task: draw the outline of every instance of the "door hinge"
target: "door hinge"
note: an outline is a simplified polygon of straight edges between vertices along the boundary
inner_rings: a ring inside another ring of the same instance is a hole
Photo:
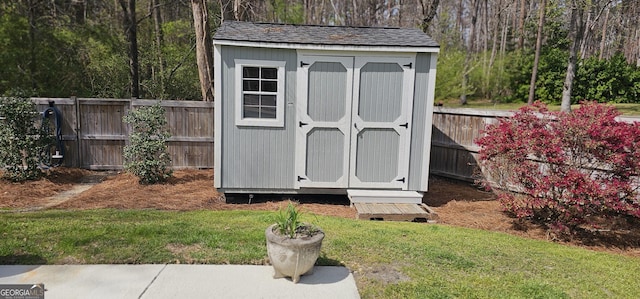
[[[309,65],[309,63],[305,63],[302,61],[300,61],[300,67],[303,67]]]
[[[412,63],[411,62],[402,66],[407,67],[410,69],[412,68]]]
[[[299,121],[299,127],[302,127],[308,125],[308,123],[305,123],[301,121]]]
[[[405,183],[405,177],[404,177],[400,179],[395,180],[403,183]]]
[[[300,176],[297,176],[298,183],[299,182],[305,180],[306,180],[308,179]]]
[[[408,127],[408,123],[403,123],[405,124],[401,124],[400,126],[405,128],[406,130]]]

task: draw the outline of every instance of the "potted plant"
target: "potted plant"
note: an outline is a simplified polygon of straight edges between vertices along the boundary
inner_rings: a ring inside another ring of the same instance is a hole
[[[324,234],[318,227],[300,221],[300,212],[290,203],[285,211],[280,211],[276,218],[276,223],[268,227],[265,232],[269,259],[275,271],[274,278],[291,277],[294,283],[299,282],[300,276],[311,272],[316,261],[319,256]]]

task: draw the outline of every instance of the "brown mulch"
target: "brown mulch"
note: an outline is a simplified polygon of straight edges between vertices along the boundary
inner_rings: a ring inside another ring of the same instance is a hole
[[[57,168],[49,171],[46,177],[38,181],[15,183],[0,180],[0,209],[26,208],[45,205],[53,195],[73,188],[74,184],[97,183],[87,191],[71,197],[53,208],[60,209],[93,209],[100,208],[178,210],[257,210],[276,211],[285,206],[289,201],[271,197],[257,197],[248,202],[248,198],[226,202],[213,186],[213,170],[179,170],[174,172],[174,177],[164,184],[154,185],[139,185],[136,177],[128,173],[116,172],[99,172],[77,169]],[[429,180],[429,192],[425,193],[424,202],[433,208],[439,215],[439,223],[450,225],[502,232],[533,239],[552,240],[546,230],[531,224],[519,222],[502,212],[499,204],[492,193],[481,191],[469,183],[435,177]],[[577,236],[572,240],[563,242],[570,245],[584,247],[594,250],[611,252],[640,257],[640,231],[635,227],[631,228],[586,234]],[[352,219],[356,217],[355,209],[351,208],[346,197],[326,196],[294,197],[304,212]]]

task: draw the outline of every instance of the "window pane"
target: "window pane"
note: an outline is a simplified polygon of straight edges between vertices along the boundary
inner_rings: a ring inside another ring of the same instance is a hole
[[[260,97],[259,95],[247,94],[245,94],[244,97],[244,105],[256,105],[254,106],[260,105],[259,101]]]
[[[261,109],[261,118],[266,119],[275,119],[276,117],[276,108],[274,107],[264,107],[264,105]]]
[[[274,95],[262,95],[261,98],[261,104],[262,106],[266,106],[275,107],[276,105],[276,96]]]
[[[262,74],[261,78],[266,79],[277,79],[277,68],[262,68]]]
[[[261,91],[270,92],[277,92],[277,81],[261,81]]]
[[[243,80],[243,91],[259,91],[259,82],[261,81],[255,80]]]
[[[259,112],[260,110],[261,109],[257,106],[249,106],[245,105],[244,107],[243,105],[243,118],[260,118]]]
[[[259,78],[259,68],[257,67],[243,67],[243,78]]]

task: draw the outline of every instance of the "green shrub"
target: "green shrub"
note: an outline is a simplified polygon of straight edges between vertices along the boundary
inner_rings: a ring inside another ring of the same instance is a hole
[[[165,181],[172,175],[172,170],[170,169],[171,159],[167,149],[166,141],[170,138],[170,134],[167,129],[167,123],[164,109],[159,103],[152,106],[138,108],[129,112],[122,120],[131,125],[132,132],[130,136],[130,144],[124,147],[123,158],[124,156],[124,168],[138,177],[141,184],[153,184]]]
[[[42,171],[39,168],[39,153],[41,152],[43,144],[42,138],[43,134],[42,129],[35,125],[35,121],[38,117],[38,113],[33,102],[26,98],[18,96],[14,97],[0,97],[0,167],[6,167],[2,177],[15,181],[22,181],[36,179],[42,175]]]
[[[465,58],[464,52],[454,49],[448,50],[442,50],[438,58],[436,77],[435,100],[444,100],[454,98],[459,98],[463,91],[462,86],[463,66]],[[467,88],[468,94],[473,93],[475,89],[473,83],[469,82]]]
[[[623,55],[617,54],[607,60],[600,60],[595,57],[589,58],[583,61],[577,71],[575,97],[578,100],[594,100],[600,102],[631,103],[636,103],[640,101],[640,68],[628,63]]]
[[[554,48],[543,48],[538,67],[538,75],[536,81],[536,87],[534,99],[548,104],[560,103],[561,99],[563,84],[566,73],[566,65],[568,58],[565,50]],[[512,66],[507,69],[508,77],[510,81],[508,85],[511,86],[511,93],[504,97],[500,97],[502,102],[526,102],[528,98],[531,76],[533,66],[534,56],[532,52],[517,52],[510,55],[508,65]]]

